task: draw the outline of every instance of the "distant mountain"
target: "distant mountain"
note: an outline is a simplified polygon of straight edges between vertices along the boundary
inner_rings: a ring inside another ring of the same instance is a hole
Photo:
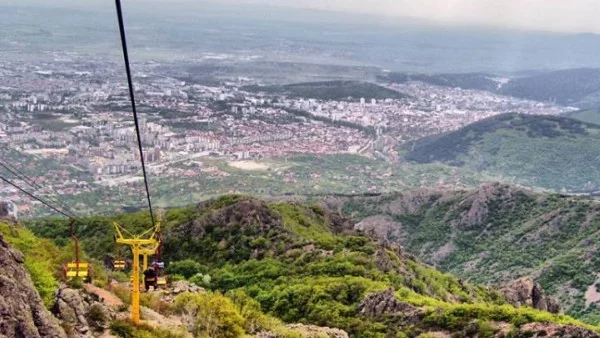
[[[600,230],[600,205],[598,201],[563,195],[535,193],[529,190],[498,184],[488,184],[473,190],[441,190],[425,189],[376,197],[330,198],[327,203],[359,222],[357,228],[387,239],[393,243],[402,245],[405,250],[446,271],[476,283],[502,283],[522,277],[531,277],[538,281],[548,293],[558,296],[569,314],[593,323],[600,323],[598,283]]]
[[[510,114],[503,114],[474,123],[456,131],[419,140],[406,145],[404,158],[408,161],[423,163],[441,162],[456,167],[464,167],[488,174],[501,180],[556,190],[579,191],[588,191],[600,189],[600,168],[598,164],[600,157],[600,126],[565,117]]]
[[[553,101],[562,105],[588,107],[596,105],[600,102],[600,69],[583,68],[581,69],[573,69],[550,72],[529,77],[513,79],[500,88],[499,93],[506,95],[529,99],[539,101]]]
[[[261,92],[286,95],[293,97],[318,99],[325,100],[359,100],[361,97],[368,100],[373,99],[401,99],[409,96],[401,93],[372,83],[356,81],[326,81],[324,82],[309,82],[284,85],[262,86],[246,86],[241,89],[254,92]]]
[[[433,85],[490,91],[498,94],[545,102],[554,102],[561,105],[586,108],[600,105],[600,69],[594,68],[581,68],[538,73],[530,76],[518,77],[510,79],[502,79],[495,75],[480,73],[446,74],[431,75],[398,73],[390,73],[379,77],[379,80],[400,83],[411,81],[421,81]]]
[[[446,74],[426,75],[428,74],[419,74],[397,73],[393,72],[377,78],[381,81],[387,81],[397,83],[403,83],[411,81],[418,81],[440,86],[451,87],[459,87],[463,89],[471,89],[491,91],[496,91],[500,84],[494,75],[481,73],[468,73]]]

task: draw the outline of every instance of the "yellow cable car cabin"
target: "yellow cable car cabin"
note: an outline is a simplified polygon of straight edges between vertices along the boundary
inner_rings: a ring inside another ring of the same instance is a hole
[[[123,260],[117,260],[113,261],[113,270],[120,271],[124,270],[126,266],[126,262]]]
[[[90,264],[83,262],[76,263],[78,262],[70,262],[66,264],[65,275],[67,280],[71,280],[77,277],[81,278],[85,282],[91,282]]]

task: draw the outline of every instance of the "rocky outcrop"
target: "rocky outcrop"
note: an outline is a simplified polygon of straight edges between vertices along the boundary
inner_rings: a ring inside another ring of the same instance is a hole
[[[173,303],[175,296],[176,296],[182,293],[194,293],[192,294],[204,293],[206,292],[204,288],[200,287],[193,283],[191,283],[185,280],[182,280],[171,283],[168,289],[159,291],[161,294],[161,300],[168,303]]]
[[[93,337],[92,332],[101,332],[108,328],[109,322],[111,315],[110,310],[94,295],[88,294],[82,291],[61,286],[56,296],[56,300],[53,312],[57,318],[61,320],[64,326],[70,329],[69,335],[76,338]]]
[[[66,337],[65,333],[45,307],[28,274],[23,265],[25,257],[6,243],[0,233],[0,336],[9,338],[16,337],[39,338],[56,337]]]
[[[420,311],[420,309],[409,304],[399,301],[396,297],[393,289],[389,289],[368,295],[359,305],[358,310],[359,314],[374,318],[379,318],[386,315],[399,315],[403,317],[417,315]]]
[[[401,223],[395,221],[391,216],[385,215],[377,215],[375,216],[367,217],[355,225],[354,229],[358,231],[372,236],[373,237],[401,243],[405,237]]]
[[[291,324],[286,326],[288,329],[292,330],[297,333],[303,338],[349,338],[348,333],[342,330],[334,328],[322,327],[317,326],[313,325],[295,324]],[[259,338],[281,338],[281,335],[271,332],[261,332],[254,337]]]
[[[8,219],[13,221],[17,221],[18,215],[17,208],[13,203],[5,201],[0,201],[0,219]]]
[[[304,337],[311,338],[319,338],[323,337],[332,338],[349,338],[349,334],[342,330],[334,328],[322,327],[312,325],[296,324],[287,325],[287,328],[300,332]]]
[[[560,306],[556,298],[545,295],[540,285],[534,282],[530,279],[519,279],[499,290],[504,294],[507,301],[516,307],[523,306],[530,306],[537,309],[554,313],[559,313],[561,310]]]
[[[598,333],[584,328],[570,325],[562,325],[550,323],[531,323],[522,326],[518,331],[514,337],[520,338],[531,337],[535,338],[538,337],[553,338],[551,337],[560,338],[596,338],[600,337]]]
[[[172,294],[176,295],[180,293],[205,293],[205,289],[185,280],[180,280],[182,281],[177,281],[172,283],[169,288],[168,291]]]

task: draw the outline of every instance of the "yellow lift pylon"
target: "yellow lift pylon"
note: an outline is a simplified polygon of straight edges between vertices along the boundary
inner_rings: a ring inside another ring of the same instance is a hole
[[[160,222],[156,222],[156,227],[150,229],[138,235],[132,234],[116,222],[113,223],[116,234],[116,242],[119,244],[127,245],[131,247],[133,256],[132,273],[131,314],[131,319],[135,324],[139,324],[140,320],[140,261],[139,257],[144,250],[148,250],[148,248],[154,248],[158,246],[157,234],[160,232]],[[144,255],[144,263],[147,268],[147,255]],[[125,237],[122,233],[126,233],[129,237]]]

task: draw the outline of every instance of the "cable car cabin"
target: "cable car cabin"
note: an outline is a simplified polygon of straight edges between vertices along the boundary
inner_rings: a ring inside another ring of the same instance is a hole
[[[113,261],[113,270],[120,271],[124,270],[126,266],[126,262],[123,260],[117,260]]]
[[[80,262],[79,263],[75,262],[70,262],[66,264],[65,275],[67,280],[71,280],[77,277],[81,278],[85,282],[90,282],[91,280],[90,266],[88,263]]]

